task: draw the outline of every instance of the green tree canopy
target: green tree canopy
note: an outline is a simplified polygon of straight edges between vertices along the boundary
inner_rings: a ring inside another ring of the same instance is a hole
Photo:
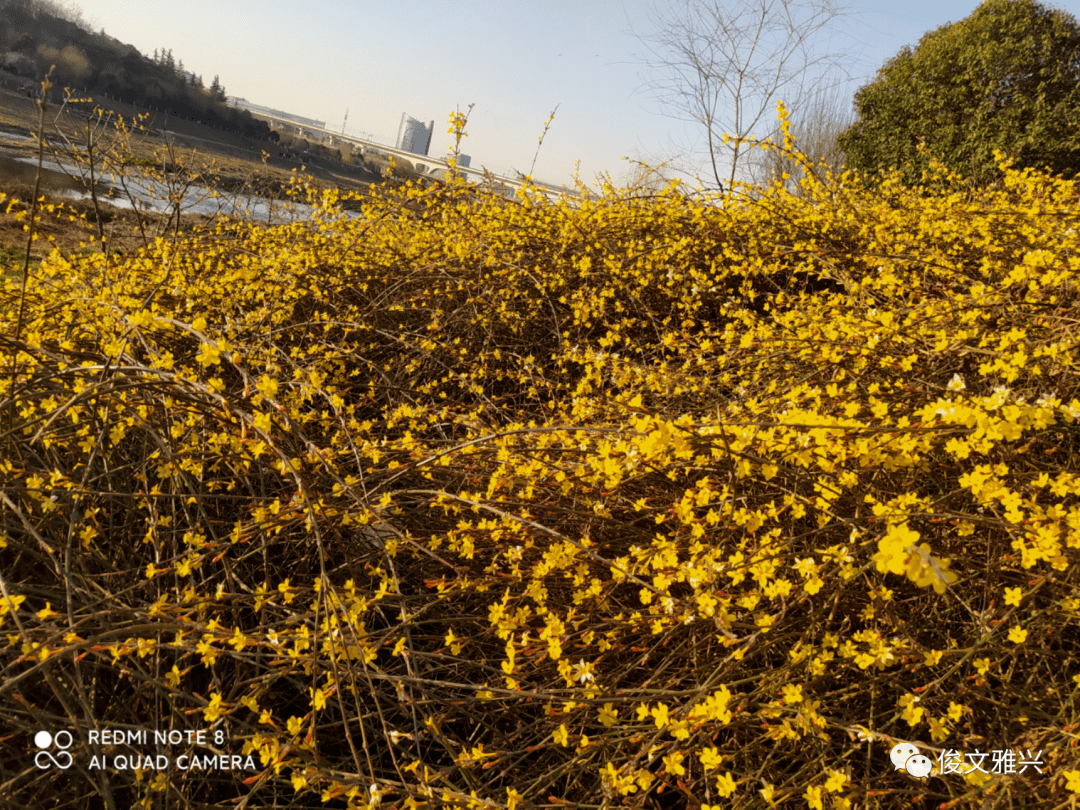
[[[847,158],[847,167],[869,173],[894,167],[903,169],[905,181],[917,184],[932,155],[956,172],[981,184],[1000,176],[993,154],[995,148],[1015,157],[1017,168],[1044,168],[1068,178],[1080,173],[1080,26],[1072,15],[1031,0],[986,0],[966,19],[925,34],[914,50],[907,46],[879,70],[877,80],[856,92],[855,107],[860,119],[837,139]],[[917,150],[920,139],[928,147],[921,153]]]

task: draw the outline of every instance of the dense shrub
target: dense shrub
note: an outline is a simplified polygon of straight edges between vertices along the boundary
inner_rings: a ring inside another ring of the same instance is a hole
[[[274,228],[235,220],[116,259],[50,256],[28,282],[9,280],[0,298],[5,365],[0,382],[4,682],[0,687],[4,759],[22,769],[4,785],[13,801],[87,794],[86,772],[123,807],[244,802],[280,807],[754,806],[863,807],[1061,804],[1080,788],[1075,736],[1080,496],[1076,319],[1078,255],[1076,184],[1003,165],[1004,187],[972,193],[936,165],[941,192],[903,187],[895,173],[872,190],[851,174],[793,195],[778,186],[743,205],[668,189],[648,198],[609,186],[601,198],[550,202],[534,190],[512,201],[458,184],[376,190],[351,219],[328,194],[310,219]],[[72,727],[84,767],[90,727],[221,730],[217,751],[253,756],[254,771],[42,771],[23,764],[35,729]],[[1017,774],[945,773],[920,781],[892,768],[888,751],[903,740],[930,754],[1011,749],[1043,763]]]
[[[1071,178],[1080,172],[1080,26],[1074,16],[1032,0],[991,0],[978,5],[968,18],[925,34],[915,49],[906,47],[879,71],[877,79],[856,93],[855,105],[860,119],[838,139],[850,168],[866,172],[899,167],[906,182],[916,183],[932,157],[976,183],[989,183],[1001,176],[993,152],[998,149],[1016,157],[1016,168],[1041,168]],[[928,149],[918,152],[920,140]]]

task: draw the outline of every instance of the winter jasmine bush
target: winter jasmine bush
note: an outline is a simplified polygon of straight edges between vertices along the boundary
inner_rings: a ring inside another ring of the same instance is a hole
[[[445,185],[381,187],[346,218],[336,195],[307,193],[314,215],[280,227],[222,218],[209,229],[157,240],[122,260],[51,254],[27,281],[6,280],[0,298],[4,364],[0,378],[3,680],[0,707],[9,734],[32,736],[35,728],[121,726],[225,729],[232,752],[255,757],[255,772],[109,772],[113,807],[224,803],[286,807],[894,807],[924,800],[941,807],[1065,803],[1080,789],[1080,758],[1075,745],[1080,563],[1080,438],[1075,314],[1080,256],[1076,184],[1008,167],[1001,189],[973,191],[935,164],[924,188],[807,173],[805,195],[766,188],[751,201],[686,195],[675,183],[646,201],[608,182],[599,197],[550,200],[533,187],[510,201],[452,177]],[[892,768],[888,751],[902,740],[930,755],[1006,748],[1041,758],[1041,773],[937,772],[922,781]],[[53,796],[96,773],[25,770],[3,787],[14,797]],[[5,761],[26,753],[8,736]]]

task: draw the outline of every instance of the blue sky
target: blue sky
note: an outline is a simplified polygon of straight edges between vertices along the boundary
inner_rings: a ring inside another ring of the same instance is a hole
[[[544,123],[557,104],[558,110],[536,160],[535,177],[558,183],[569,182],[579,160],[582,179],[589,183],[602,171],[620,180],[629,170],[621,155],[657,160],[699,138],[699,128],[664,115],[646,85],[650,76],[640,35],[650,34],[650,8],[670,5],[650,0],[481,0],[453,3],[418,0],[288,0],[78,0],[87,21],[148,54],[164,46],[208,83],[218,73],[229,95],[323,121],[339,132],[348,108],[347,133],[392,144],[402,112],[436,124],[429,154],[444,154],[452,139],[446,132],[449,113],[474,103],[462,151],[472,156],[472,165],[504,174],[513,169],[529,172]],[[925,32],[969,16],[979,1],[932,0],[854,0],[847,6],[852,15],[824,32],[814,53],[843,53],[852,78],[839,86],[847,101],[905,44],[915,45]],[[1049,3],[1080,18],[1080,0]],[[763,121],[771,127],[776,117],[769,111]]]

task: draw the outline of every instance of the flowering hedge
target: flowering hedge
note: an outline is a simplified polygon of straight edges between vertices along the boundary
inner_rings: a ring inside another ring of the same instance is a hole
[[[1077,738],[1080,501],[1076,301],[1080,256],[1076,182],[1009,171],[1002,189],[970,191],[938,167],[933,189],[830,177],[801,198],[774,187],[740,202],[670,188],[650,198],[608,185],[601,197],[551,201],[528,189],[512,200],[465,186],[379,188],[350,216],[326,193],[311,218],[277,227],[230,219],[124,257],[50,255],[27,281],[7,280],[0,294],[0,461],[4,762],[27,760],[36,728],[70,728],[78,769],[24,769],[2,786],[13,801],[93,792],[92,806],[461,807],[894,807],[922,800],[948,808],[1027,800],[1060,804],[1080,790]],[[136,743],[93,747],[92,729],[206,729],[216,741],[185,743],[188,756],[250,756],[252,768],[90,770],[91,756],[146,753]],[[889,750],[907,742],[936,762],[926,779],[893,769]],[[963,755],[994,750],[996,767],[942,767]]]

